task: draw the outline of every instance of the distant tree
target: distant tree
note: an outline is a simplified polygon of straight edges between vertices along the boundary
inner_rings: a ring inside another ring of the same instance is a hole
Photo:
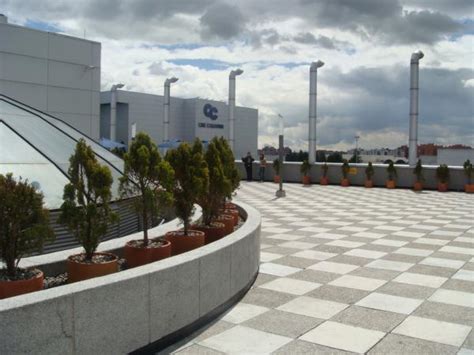
[[[407,164],[404,160],[400,159],[398,160],[397,161],[396,159],[395,164]]]
[[[361,159],[360,155],[357,155],[357,158],[355,152],[351,158],[350,157],[349,163],[362,163],[362,159]]]
[[[291,152],[291,151],[286,155],[285,160],[288,161],[301,161],[301,162],[308,159],[308,153],[301,150],[298,152]]]
[[[329,154],[327,158],[327,162],[331,162],[342,163],[344,160],[341,153],[339,152],[335,152],[330,154]]]
[[[316,154],[316,162],[326,162],[326,155],[324,151],[317,151]]]

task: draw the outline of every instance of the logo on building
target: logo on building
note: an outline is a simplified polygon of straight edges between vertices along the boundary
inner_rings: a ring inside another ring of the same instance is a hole
[[[203,109],[203,113],[204,115],[212,120],[217,120],[218,116],[218,109],[210,104],[208,103],[204,105]]]

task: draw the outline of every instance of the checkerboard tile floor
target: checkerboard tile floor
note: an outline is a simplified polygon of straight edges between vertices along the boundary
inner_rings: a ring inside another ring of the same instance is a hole
[[[260,273],[254,285],[242,300],[218,320],[164,351],[181,354],[260,353],[293,354],[297,353],[440,354],[474,354],[474,196],[456,192],[442,193],[431,191],[416,193],[408,190],[366,189],[358,187],[284,185],[288,196],[280,199],[274,198],[277,185],[270,183],[242,183],[236,198],[257,208],[262,213]]]

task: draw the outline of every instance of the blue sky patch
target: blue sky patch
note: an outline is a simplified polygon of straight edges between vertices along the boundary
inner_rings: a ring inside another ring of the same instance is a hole
[[[234,64],[218,60],[210,59],[172,59],[167,61],[176,65],[188,65],[196,67],[200,69],[207,70],[215,70],[224,69],[229,67]]]
[[[31,28],[44,31],[53,32],[62,32],[61,28],[52,23],[45,22],[28,19],[27,20],[24,26]]]

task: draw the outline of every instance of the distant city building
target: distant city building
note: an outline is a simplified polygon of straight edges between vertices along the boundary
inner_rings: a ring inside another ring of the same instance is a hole
[[[101,61],[101,44],[97,42],[10,24],[4,15],[0,24],[0,94],[13,98],[44,112],[60,118],[85,134],[95,139],[99,138],[100,69]]]
[[[196,137],[207,142],[215,136],[228,138],[229,128],[228,124],[229,120],[227,103],[211,100],[196,98],[187,99],[171,97],[170,107],[169,134],[169,141],[183,141],[192,142]],[[117,90],[116,141],[123,142],[127,145],[131,142],[134,132],[146,131],[157,144],[163,143],[164,101],[164,96],[121,90]],[[258,130],[258,109],[244,107],[235,107],[235,124],[234,133],[235,139],[234,154],[237,159],[244,155],[249,151],[255,156],[257,152]],[[111,91],[101,92],[100,123],[100,137],[110,138],[110,113]]]

